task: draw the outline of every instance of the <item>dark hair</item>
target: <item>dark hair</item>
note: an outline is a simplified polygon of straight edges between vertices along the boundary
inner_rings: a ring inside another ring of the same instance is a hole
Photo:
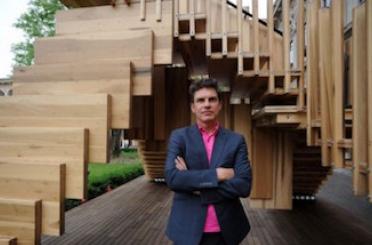
[[[221,101],[222,98],[221,93],[218,87],[218,81],[212,78],[207,78],[205,79],[199,79],[192,82],[189,87],[189,92],[191,104],[192,103],[194,102],[194,98],[195,92],[203,88],[210,88],[215,90],[218,96],[219,101]]]

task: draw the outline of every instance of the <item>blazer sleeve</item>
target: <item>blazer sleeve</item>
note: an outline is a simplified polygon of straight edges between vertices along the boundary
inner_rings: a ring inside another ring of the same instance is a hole
[[[252,176],[250,164],[248,157],[247,147],[243,135],[241,138],[237,151],[235,159],[234,167],[235,175],[232,179],[225,181],[219,183],[217,188],[211,189],[205,189],[201,191],[201,198],[203,204],[212,204],[221,202],[225,201],[229,199],[234,199],[242,197],[248,197],[250,193],[251,189]]]
[[[181,171],[176,168],[175,160],[178,155],[184,158],[185,143],[180,130],[175,130],[177,131],[173,131],[169,139],[165,170],[165,179],[168,187],[174,191],[189,191],[187,192],[197,191],[202,189],[215,188],[218,186],[217,174],[215,169],[191,170],[185,170]]]

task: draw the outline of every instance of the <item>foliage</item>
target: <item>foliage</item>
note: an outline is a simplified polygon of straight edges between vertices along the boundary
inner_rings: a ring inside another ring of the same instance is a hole
[[[17,28],[21,29],[25,34],[25,41],[19,43],[13,44],[12,50],[15,56],[14,60],[17,66],[21,65],[28,66],[33,63],[34,55],[34,49],[33,44],[35,39],[39,37],[53,36],[55,33],[55,14],[57,11],[65,8],[59,0],[31,0],[29,3],[29,7],[26,13],[24,13],[19,17],[14,25]]]

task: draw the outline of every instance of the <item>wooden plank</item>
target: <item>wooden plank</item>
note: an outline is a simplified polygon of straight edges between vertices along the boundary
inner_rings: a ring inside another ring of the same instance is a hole
[[[368,96],[368,145],[369,179],[369,188],[368,186],[369,192],[369,201],[372,202],[372,2],[371,0],[367,0],[366,2],[367,26],[367,41],[366,39],[367,47],[367,55],[368,59],[367,62]]]
[[[228,50],[227,49],[227,18],[228,20],[227,11],[227,3],[225,0],[221,0],[221,9],[222,13],[221,17],[222,25],[222,53],[223,55],[227,55]]]
[[[243,135],[247,143],[249,160],[251,161],[252,147],[253,144],[252,139],[252,128],[251,109],[251,105],[247,104],[236,104],[238,105],[233,105],[233,112],[234,116],[233,121],[233,127],[234,131],[239,133]]]
[[[243,11],[242,4],[242,0],[238,0],[237,5],[238,6],[237,11],[237,16],[238,34],[238,73],[239,75],[243,74],[244,70],[243,48],[244,39],[243,38],[243,22],[242,9]]]
[[[273,154],[268,154],[273,152],[273,134],[270,130],[260,129],[253,129],[253,133],[252,172],[253,176],[252,181],[252,190],[250,195],[251,199],[271,199],[273,196]]]
[[[334,82],[334,94],[335,98],[334,102],[334,122],[333,126],[334,134],[333,138],[335,142],[337,142],[342,139],[345,138],[344,133],[344,101],[343,97],[344,93],[344,20],[343,22],[344,14],[344,5],[343,1],[333,1],[331,10],[332,18],[332,65],[333,63],[332,72],[332,79]],[[343,150],[338,147],[337,148],[337,144],[333,144],[333,160],[335,167],[342,168],[344,165],[343,154]]]
[[[72,127],[85,128],[89,129],[89,153],[88,162],[108,162],[109,155],[108,152],[108,127],[110,124],[110,111],[109,111],[111,100],[110,96],[105,94],[87,95],[20,95],[16,96],[0,97],[0,127]]]
[[[110,94],[112,99],[111,110],[112,115],[110,128],[119,129],[126,129],[131,127],[130,123],[131,97],[132,86],[131,75],[131,65],[127,62],[121,63],[121,65],[113,64],[111,61],[107,63],[93,62],[82,63],[78,65],[69,64],[37,65],[26,68],[20,69],[16,72],[13,84],[13,94],[18,95],[59,95],[82,94]]]
[[[303,110],[305,105],[304,83],[304,48],[305,44],[304,35],[304,0],[299,0],[298,3],[296,36],[297,36],[297,68],[300,72],[300,75],[298,79],[299,93],[298,100],[297,104],[300,110]]]
[[[66,198],[83,199],[87,199],[87,170],[88,148],[88,130],[79,128],[44,128],[0,127],[0,162],[13,163],[22,163],[27,164],[40,163],[47,164],[66,163]]]
[[[40,244],[41,232],[42,203],[41,200],[8,199],[4,198],[0,198],[0,234],[2,234],[0,237],[0,244],[6,244],[11,245],[20,244],[31,245],[36,244]],[[7,238],[1,236],[9,236]]]
[[[195,35],[195,11],[196,11],[195,7],[195,3],[194,1],[196,0],[188,0],[189,5],[189,9],[190,13],[189,11],[190,16],[189,23],[189,33],[191,37]]]
[[[179,0],[175,0],[174,3],[174,11],[173,9],[174,13],[174,37],[178,37],[179,35]]]
[[[207,0],[206,3],[206,12],[207,16],[206,23],[206,32],[207,36],[206,43],[206,55],[209,56],[211,55],[211,29],[212,25],[211,20],[212,22],[211,11],[211,0]]]
[[[368,124],[368,118],[367,120],[368,110],[366,101],[368,101],[367,86],[367,76],[366,63],[367,59],[366,52],[367,47],[366,38],[366,11],[365,4],[363,4],[353,9],[353,17],[352,26],[353,30],[352,41],[352,63],[351,70],[352,68],[353,98],[353,117],[352,136],[353,148],[352,153],[354,166],[353,177],[353,190],[355,195],[366,195],[368,192],[368,176],[360,172],[361,166],[366,166],[368,161],[368,133],[365,131]]]
[[[268,89],[269,93],[274,93],[275,87],[275,81],[273,71],[274,73],[273,66],[274,52],[273,48],[274,40],[274,31],[273,12],[273,1],[267,1],[267,35],[269,59],[269,84]]]
[[[290,73],[290,33],[289,10],[290,6],[289,0],[282,0],[282,4],[283,24],[283,59],[285,76],[284,81],[284,88],[286,92],[289,92],[291,80]]]
[[[320,9],[319,12],[319,23],[321,23],[319,26],[319,61],[320,83],[320,92],[321,96],[320,100],[321,104],[321,124],[322,156],[322,162],[323,166],[330,166],[332,161],[331,158],[331,152],[329,147],[329,143],[333,135],[332,128],[333,122],[333,118],[331,114],[333,111],[333,91],[330,87],[332,82],[331,79],[332,66],[331,59],[332,55],[331,50],[332,50],[331,39],[331,16],[330,9]]]
[[[161,6],[161,22],[157,21],[156,11],[147,11],[145,22],[139,19],[140,6],[139,2],[133,3],[129,6],[120,4],[115,8],[108,6],[92,7],[72,9],[57,12],[56,17],[56,34],[61,36],[75,34],[90,32],[121,32],[127,30],[141,30],[148,29],[154,31],[154,64],[172,64],[173,36],[173,6],[172,1],[167,1],[163,0]],[[150,2],[146,1],[147,10],[154,10],[156,6],[156,2]],[[175,28],[177,22],[175,22]]]
[[[318,64],[319,60],[318,55],[319,44],[318,29],[318,10],[320,6],[320,0],[316,0],[307,3],[307,35],[308,39],[307,52],[306,51],[307,57],[307,90],[306,88],[307,97],[306,95],[307,105],[307,145],[311,146],[316,144],[316,131],[313,127],[311,122],[314,120],[319,119],[318,114],[319,114],[318,110],[319,94],[318,90],[320,86],[318,85],[319,81]]]
[[[145,21],[146,19],[146,2],[145,0],[141,0],[140,3],[140,19],[141,21]]]
[[[260,69],[259,49],[259,44],[260,40],[259,35],[259,27],[258,8],[258,0],[252,0],[252,4],[253,10],[252,8],[253,20],[253,33],[254,53],[254,70],[256,74],[258,74]]]
[[[166,121],[165,108],[166,99],[165,92],[166,94],[165,79],[165,67],[162,67],[158,66],[154,68],[154,87],[156,87],[156,90],[154,92],[154,139],[157,140],[166,140],[166,124],[165,119]]]
[[[0,191],[0,197],[4,198],[25,199],[38,199],[42,200],[42,234],[49,235],[62,235],[64,232],[64,209],[65,187],[65,164],[52,165],[30,164],[16,164],[0,163]]]
[[[146,71],[151,70],[153,57],[153,35],[152,31],[146,30],[140,31],[101,32],[73,34],[69,35],[58,36],[42,38],[36,40],[34,45],[35,49],[35,64],[75,63],[82,62],[89,60],[121,59],[133,63],[135,72],[140,71]]]

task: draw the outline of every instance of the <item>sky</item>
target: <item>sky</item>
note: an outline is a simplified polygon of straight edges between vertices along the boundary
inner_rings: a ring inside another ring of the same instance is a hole
[[[11,1],[0,1],[0,78],[5,78],[11,75],[13,60],[13,55],[11,52],[11,45],[18,42],[23,40],[23,32],[13,26],[19,16],[26,11],[29,0],[15,0]]]
[[[14,57],[11,51],[12,44],[19,42],[24,40],[23,32],[13,26],[19,16],[27,10],[27,5],[30,0],[10,0],[6,1],[2,0],[0,3],[0,78],[5,78],[10,76],[12,72],[13,59]],[[266,1],[259,0],[259,18],[265,18],[266,14]],[[251,0],[243,0],[243,6],[251,6]],[[231,2],[236,3],[236,0],[231,0]]]

